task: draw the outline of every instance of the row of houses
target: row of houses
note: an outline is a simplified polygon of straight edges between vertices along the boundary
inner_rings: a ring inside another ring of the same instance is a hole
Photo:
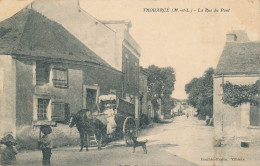
[[[92,110],[95,106],[99,95],[112,93],[126,100],[135,104],[135,118],[138,120],[141,114],[145,114],[150,117],[153,116],[151,109],[148,109],[147,100],[147,75],[140,66],[139,62],[141,54],[141,48],[131,36],[129,32],[131,25],[131,21],[102,21],[98,20],[80,8],[76,2],[48,1],[37,1],[32,3],[11,17],[1,22],[0,23],[0,115],[1,118],[0,125],[0,136],[7,132],[12,132],[15,134],[19,127],[24,126],[47,124],[53,125],[55,121],[66,121],[71,113],[75,113],[79,110],[88,108]]]

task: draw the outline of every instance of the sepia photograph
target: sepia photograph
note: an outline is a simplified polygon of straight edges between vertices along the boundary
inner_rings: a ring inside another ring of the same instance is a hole
[[[188,0],[0,0],[0,165],[35,166],[187,166],[260,166],[260,161],[260,28],[260,0],[198,0],[194,1]]]

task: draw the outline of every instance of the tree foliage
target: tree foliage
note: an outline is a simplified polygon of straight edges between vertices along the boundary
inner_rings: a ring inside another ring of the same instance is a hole
[[[259,90],[260,82],[258,79],[255,84],[249,85],[233,85],[232,83],[228,82],[224,84],[222,84],[223,90],[223,98],[222,96],[223,103],[228,104],[231,106],[236,107],[243,104],[244,103],[250,103],[254,105],[259,105]]]
[[[158,105],[157,99],[160,98],[162,102],[162,107],[163,105],[162,111],[167,112],[167,111],[172,109],[174,104],[173,100],[170,97],[174,89],[175,79],[175,72],[173,68],[171,67],[167,67],[161,68],[157,66],[153,65],[152,65],[145,69],[143,69],[147,72],[148,76],[147,83],[148,81],[148,99],[152,101],[153,107],[156,111],[159,107],[159,103]]]
[[[188,103],[192,106],[196,108],[200,111],[200,113],[204,115],[208,115],[212,116],[213,104],[213,81],[214,69],[212,68],[208,68],[210,69],[207,69],[202,77],[198,78],[193,78],[189,83],[185,85],[185,91],[187,95],[188,93]]]
[[[170,97],[166,98],[163,98],[162,101],[162,108],[164,115],[170,115],[171,111],[174,107],[175,103],[174,105],[174,99]]]

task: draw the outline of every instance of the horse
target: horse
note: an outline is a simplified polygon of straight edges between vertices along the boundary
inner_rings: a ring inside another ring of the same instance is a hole
[[[70,119],[69,126],[71,128],[76,125],[76,127],[78,130],[80,135],[81,145],[80,152],[83,149],[85,141],[86,141],[86,151],[88,151],[89,134],[92,133],[93,133],[97,136],[96,137],[98,144],[98,149],[101,149],[101,145],[102,137],[106,131],[106,125],[103,124],[100,120],[93,118],[91,118],[90,111],[87,109],[83,109],[72,115]]]

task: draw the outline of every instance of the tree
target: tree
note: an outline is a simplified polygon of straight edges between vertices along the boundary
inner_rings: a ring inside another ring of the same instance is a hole
[[[175,72],[173,68],[171,67],[167,67],[161,68],[154,65],[152,65],[145,69],[144,69],[148,74],[148,80],[147,78],[148,86],[148,99],[151,100],[154,109],[157,110],[159,109],[159,104],[156,99],[161,99],[162,103],[162,112],[165,114],[169,113],[169,112],[173,107],[174,103],[170,96],[171,96],[172,93],[174,89],[175,79]]]
[[[208,116],[212,116],[213,112],[213,81],[214,69],[212,68],[208,68],[210,69],[207,69],[202,77],[198,78],[193,78],[189,83],[185,85],[185,90],[187,95],[188,93],[188,103],[195,108],[197,108],[199,114],[203,116],[210,115]]]
[[[166,98],[163,98],[162,101],[162,108],[164,115],[170,116],[171,112],[171,111],[174,107],[174,99],[170,97]]]
[[[193,78],[190,83],[186,84],[185,87],[186,94],[188,94],[188,104],[194,107],[195,109],[197,105],[197,98],[199,95],[199,91],[198,87],[199,89],[198,83],[199,85],[199,79],[197,78]]]

